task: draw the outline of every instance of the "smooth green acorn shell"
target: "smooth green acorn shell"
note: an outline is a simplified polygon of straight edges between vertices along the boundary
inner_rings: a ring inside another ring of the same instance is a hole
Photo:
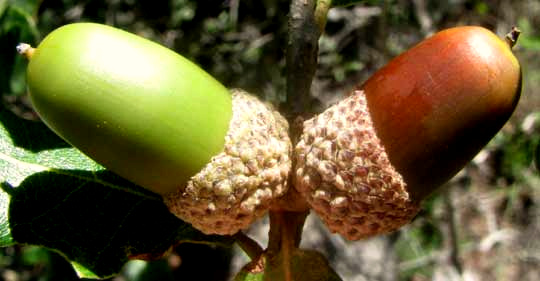
[[[228,90],[211,76],[190,61],[168,49],[148,40],[121,30],[104,25],[88,23],[78,23],[64,26],[55,30],[44,39],[34,52],[27,70],[28,84],[32,102],[39,115],[49,127],[68,142],[110,170],[141,186],[162,194],[174,191],[185,183],[210,161],[211,157],[222,151],[232,112],[231,96]]]

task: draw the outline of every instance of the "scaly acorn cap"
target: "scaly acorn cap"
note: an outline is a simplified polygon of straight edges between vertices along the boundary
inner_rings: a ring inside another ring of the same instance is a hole
[[[295,148],[296,164],[295,186],[299,192],[303,194],[312,208],[325,222],[332,232],[337,232],[352,240],[364,238],[377,233],[389,232],[408,222],[419,210],[418,202],[411,201],[406,188],[406,184],[400,174],[393,167],[375,131],[363,92],[358,92],[326,110],[325,112],[305,122],[302,138]]]
[[[177,191],[164,195],[164,200],[170,211],[183,220],[189,222],[198,229],[207,234],[233,234],[242,229],[246,228],[257,218],[265,213],[274,199],[285,194],[287,187],[287,179],[291,166],[290,154],[292,147],[288,134],[288,123],[276,110],[256,98],[241,90],[232,90],[233,114],[225,142],[224,150],[213,158],[200,172],[193,176],[186,186],[180,186]]]
[[[288,124],[278,113],[252,96],[239,90],[230,91],[206,72],[185,58],[162,46],[130,33],[104,25],[89,23],[78,23],[64,26],[52,31],[35,49],[26,44],[17,45],[17,50],[30,60],[27,70],[28,86],[32,103],[45,124],[65,140],[108,169],[141,186],[162,195],[173,213],[208,234],[233,234],[243,228],[264,212],[272,199],[283,194],[287,188],[287,178],[291,165],[291,144],[287,134]]]
[[[517,105],[521,88],[521,75],[519,63],[510,50],[519,32],[515,28],[505,42],[486,29],[478,27],[458,27],[439,32],[394,59],[375,74],[350,96],[304,124],[303,136],[295,149],[296,165],[294,179],[296,188],[332,230],[354,240],[392,231],[409,222],[418,211],[420,202],[435,189],[454,175],[493,137],[508,119]]]

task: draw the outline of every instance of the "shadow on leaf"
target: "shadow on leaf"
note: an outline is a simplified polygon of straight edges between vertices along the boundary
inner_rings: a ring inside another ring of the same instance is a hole
[[[50,149],[72,147],[59,137],[44,124],[40,122],[31,121],[23,119],[17,116],[2,106],[0,109],[0,121],[8,132],[15,146],[24,148],[33,152],[37,152]]]
[[[44,172],[37,173],[27,178],[17,187],[13,189],[6,184],[2,186],[11,196],[9,208],[9,223],[14,240],[19,243],[39,245],[60,251],[71,261],[81,265],[99,277],[106,277],[117,273],[129,258],[159,258],[172,246],[182,242],[194,242],[214,244],[230,244],[230,238],[204,235],[168,212],[160,197],[128,182],[107,171],[95,173],[84,171],[70,171]]]

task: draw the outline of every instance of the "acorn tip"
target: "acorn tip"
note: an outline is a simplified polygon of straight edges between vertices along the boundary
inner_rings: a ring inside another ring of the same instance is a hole
[[[518,27],[514,26],[513,26],[511,30],[507,35],[506,33],[505,39],[510,48],[511,48],[516,44],[520,34],[521,34],[521,30]]]
[[[19,54],[24,56],[28,59],[30,59],[32,56],[35,50],[32,46],[26,43],[19,43],[16,47],[16,49]]]

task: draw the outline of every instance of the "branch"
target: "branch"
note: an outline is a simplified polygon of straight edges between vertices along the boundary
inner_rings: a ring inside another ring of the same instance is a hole
[[[449,188],[446,189],[443,197],[444,201],[445,214],[446,218],[444,221],[446,222],[445,229],[446,237],[446,247],[449,251],[448,262],[455,268],[457,272],[461,274],[463,272],[463,268],[459,260],[459,250],[457,233],[456,218],[454,204],[452,200],[452,193]]]
[[[292,262],[293,254],[300,244],[304,223],[309,211],[303,212],[287,212],[271,211],[269,214],[270,222],[269,241],[267,251],[268,256],[267,267],[269,267],[269,271],[278,272],[283,275],[283,280],[292,280],[292,266],[294,266]]]
[[[310,93],[312,80],[314,76],[317,66],[318,46],[318,40],[321,34],[319,27],[315,21],[315,11],[316,5],[315,0],[292,0],[290,8],[290,13],[288,25],[289,35],[286,52],[287,76],[287,114],[291,123],[296,117],[311,112],[311,105],[313,100]]]
[[[234,237],[236,241],[235,241],[246,254],[253,260],[257,259],[264,251],[263,249],[257,242],[246,235],[241,231],[239,232],[232,237]]]
[[[327,19],[328,10],[329,10],[332,4],[332,0],[317,0],[317,2],[314,14],[314,19],[316,24],[319,28],[319,32],[322,34],[324,31]]]

